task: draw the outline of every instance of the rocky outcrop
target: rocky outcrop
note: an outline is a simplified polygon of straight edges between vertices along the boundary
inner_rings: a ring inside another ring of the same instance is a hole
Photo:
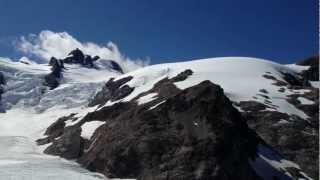
[[[248,128],[245,121],[224,95],[222,89],[208,81],[204,81],[200,84],[182,91],[178,91],[167,98],[165,102],[155,108],[148,110],[155,102],[149,103],[139,106],[133,101],[125,103],[121,103],[90,113],[80,121],[77,125],[65,128],[62,136],[44,151],[70,158],[70,153],[74,154],[73,158],[78,158],[78,162],[89,169],[103,173],[109,177],[148,179],[253,179],[259,179],[249,164],[249,160],[255,158],[257,145],[260,140],[253,131]],[[92,120],[98,120],[108,122],[96,130],[86,149],[80,149],[86,147],[81,142],[80,133],[81,125]],[[171,84],[164,80],[161,84]],[[77,145],[78,151],[74,150]],[[156,88],[151,91],[158,91]],[[70,141],[75,142],[71,145]]]
[[[94,61],[95,61],[101,58],[98,56],[91,57],[90,55],[85,55],[81,50],[77,48],[77,49],[71,51],[68,55],[68,57],[67,57],[62,60],[64,63],[71,64],[80,64],[84,66],[91,67],[91,68],[94,67]]]
[[[296,163],[310,176],[315,179],[318,179],[319,175],[319,159],[318,155],[319,151],[319,89],[317,88],[311,87],[309,81],[318,80],[318,58],[313,57],[297,64],[311,67],[307,70],[302,72],[300,78],[291,74],[283,73],[283,77],[286,82],[277,79],[269,73],[267,73],[262,76],[273,81],[273,85],[279,86],[279,92],[302,90],[301,92],[293,93],[287,96],[287,101],[298,109],[305,113],[310,118],[304,119],[300,118],[300,117],[279,112],[273,106],[264,104],[254,101],[243,101],[235,104],[243,110],[241,113],[247,120],[248,125],[254,130],[270,145],[287,159]],[[306,103],[301,102],[301,98],[313,103]]]
[[[269,144],[276,150],[282,154],[285,158],[292,161],[296,163],[310,176],[317,179],[319,174],[318,169],[319,165],[318,150],[319,147],[318,142],[318,131],[314,123],[310,123],[297,117],[290,116],[287,114],[278,112],[276,111],[265,110],[261,111],[246,111],[241,113],[247,121],[249,127],[253,129]],[[253,105],[250,109],[256,109],[255,104],[250,104]],[[247,102],[246,104],[246,108],[249,108]]]
[[[305,60],[301,61],[296,64],[304,66],[310,66],[309,69],[302,72],[302,75],[306,82],[307,81],[319,81],[319,56],[315,56],[310,58],[309,58]]]
[[[52,145],[45,149],[44,153],[55,155],[58,155],[62,157],[67,159],[71,159],[78,158],[82,153],[83,148],[82,147],[83,143],[84,143],[82,138],[80,137],[81,129],[76,127],[66,127],[63,132],[63,133],[60,138],[52,141]]]
[[[66,122],[68,120],[74,121],[78,118],[74,118],[74,115],[76,114],[70,114],[69,116],[65,116],[60,118],[55,122],[49,126],[46,130],[44,134],[47,137],[41,138],[43,139],[38,139],[37,142],[38,145],[42,145],[55,141],[55,139],[62,135],[64,133],[64,129],[66,125],[65,121]]]
[[[62,71],[64,67],[63,61],[57,59],[53,57],[52,57],[49,62],[49,64],[51,67],[51,73],[50,73],[44,77],[45,83],[44,81],[44,85],[49,87],[50,89],[54,89],[59,86],[59,81],[62,76]]]
[[[115,101],[120,99],[130,94],[133,90],[134,89],[130,87],[127,85],[123,85],[132,79],[134,77],[129,76],[115,81],[114,82],[114,78],[109,79],[109,80],[102,89],[102,90],[98,92],[91,102],[89,102],[89,106],[93,106],[98,105],[102,106],[110,100],[111,101]]]
[[[100,59],[100,57],[99,56],[95,56],[93,57],[90,55],[85,54],[78,48],[70,52],[66,58],[62,59],[63,62],[67,64],[79,64],[83,66],[84,67],[90,68],[94,68],[98,69],[98,68],[95,64],[96,61]],[[103,60],[104,62],[104,64],[108,64],[108,68],[110,68],[110,70],[113,70],[120,73],[121,74],[125,73],[124,72],[120,65],[116,62],[112,60]]]
[[[81,50],[77,48],[77,49],[71,51],[65,59],[63,59],[64,62],[69,64],[73,63],[74,64],[84,64],[85,55],[84,54]]]
[[[112,60],[109,60],[110,66],[109,67],[114,70],[122,74],[124,73],[124,72],[120,65],[116,62]]]
[[[44,78],[44,85],[49,87],[51,90],[54,89],[59,86],[59,82],[61,78],[63,75],[63,70],[65,69],[64,64],[79,64],[83,66],[84,67],[90,68],[94,68],[98,69],[98,67],[93,63],[101,58],[97,56],[92,57],[89,55],[84,54],[81,50],[77,48],[69,53],[67,58],[62,59],[57,59],[54,57],[50,58],[49,64],[51,67],[51,73],[47,74]],[[107,62],[108,66],[109,69],[110,67],[110,70],[116,71],[122,74],[123,74],[123,71],[119,64],[114,61],[110,60],[103,60]]]

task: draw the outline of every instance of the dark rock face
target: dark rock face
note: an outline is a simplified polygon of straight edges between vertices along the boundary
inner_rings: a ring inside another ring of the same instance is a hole
[[[311,67],[307,70],[302,72],[300,77],[286,73],[282,73],[283,77],[286,81],[286,82],[277,79],[270,73],[265,73],[263,77],[274,81],[273,85],[279,86],[279,92],[285,92],[286,88],[290,91],[303,89],[306,92],[293,94],[288,96],[287,101],[294,106],[302,111],[310,117],[306,120],[302,119],[296,116],[274,111],[267,110],[266,108],[274,109],[274,107],[256,102],[254,101],[242,102],[235,104],[243,110],[242,114],[247,120],[249,127],[256,131],[258,135],[276,150],[281,153],[287,159],[296,163],[311,177],[315,179],[319,179],[319,159],[318,155],[319,151],[319,89],[311,87],[309,81],[318,81],[319,62],[318,57],[313,57],[296,64]],[[303,104],[298,100],[299,96],[313,102],[312,104]]]
[[[48,127],[45,132],[46,137],[41,139],[38,139],[37,142],[38,145],[43,145],[51,142],[55,140],[55,138],[59,137],[60,136],[64,133],[64,129],[66,124],[65,121],[70,120],[72,120],[73,121],[77,119],[75,118],[74,117],[75,114],[70,114],[69,116],[65,116],[60,118],[55,122]]]
[[[187,78],[184,74],[184,78],[165,79],[157,83],[149,93],[156,92],[163,103],[153,108],[160,100],[138,105],[135,100],[144,95],[141,95],[134,100],[105,107],[97,111],[90,113],[75,125],[64,129],[63,134],[44,152],[68,158],[77,158],[79,163],[91,170],[103,173],[108,177],[148,179],[187,179],[222,179],[241,179],[245,180],[260,179],[255,173],[249,164],[249,159],[255,159],[257,144],[262,142],[254,132],[247,127],[245,121],[229,100],[225,97],[222,89],[209,81],[205,81],[195,86],[181,91],[175,87],[173,82]],[[117,97],[116,89],[132,78],[128,77],[116,81],[110,80],[102,91],[104,95],[96,95],[95,105]],[[81,125],[92,120],[106,121],[106,123],[98,128],[88,142],[84,143],[84,140],[80,137]],[[98,101],[98,99],[105,96],[109,98]]]
[[[295,76],[289,73],[282,73],[284,80],[289,83],[290,86],[303,86],[303,80],[298,78],[298,77]]]
[[[50,73],[44,77],[45,83],[44,81],[44,85],[48,86],[50,89],[54,89],[59,86],[59,81],[62,76],[62,72],[64,67],[63,61],[61,60],[55,59],[57,58],[52,57],[49,62],[49,64],[51,67],[51,73]]]
[[[255,130],[259,136],[276,150],[282,154],[285,158],[298,164],[307,174],[315,179],[319,178],[319,171],[318,173],[319,163],[318,152],[319,144],[318,133],[319,123],[319,103],[318,99],[319,95],[318,89],[312,88],[310,92],[303,95],[293,95],[287,98],[289,102],[305,112],[305,113],[311,117],[307,121],[298,117],[275,111],[265,110],[264,107],[266,105],[256,102],[242,102],[238,104],[244,111],[242,114],[247,121],[249,127]],[[296,99],[300,96],[315,100],[315,104],[303,105]]]
[[[282,81],[277,79],[269,73],[266,73],[263,77],[274,81],[274,85],[279,86],[279,92],[284,92],[286,87],[290,91],[303,89],[307,91],[304,93],[300,93],[289,95],[287,99],[288,102],[305,113],[309,118],[305,120],[293,115],[289,115],[281,112],[267,110],[263,110],[264,104],[249,102],[244,102],[237,104],[240,107],[246,112],[242,112],[242,114],[247,120],[249,127],[256,131],[258,135],[276,150],[281,153],[287,159],[296,163],[310,176],[315,179],[318,179],[319,175],[318,168],[319,170],[319,159],[318,155],[319,151],[319,137],[319,89],[311,87],[309,81],[314,80],[311,76],[318,76],[314,69],[318,68],[317,58],[310,58],[298,65],[305,65],[312,66],[306,71],[301,73],[302,78],[299,78],[290,74],[283,73],[283,77],[287,82]],[[298,97],[303,97],[315,103],[312,104],[303,104],[299,101]],[[272,108],[271,106],[267,108]]]
[[[84,54],[81,50],[77,48],[78,49],[72,50],[68,55],[70,56],[66,58],[63,61],[66,63],[72,64],[70,63],[77,64],[84,64],[85,59],[85,55]]]
[[[172,79],[173,82],[184,81],[186,78],[187,80],[187,77],[193,74],[192,70],[188,69],[180,73],[176,76],[173,78]]]
[[[310,66],[310,68],[309,69],[302,72],[302,75],[305,81],[319,81],[319,56],[315,56],[310,58],[309,58],[305,60],[301,61],[296,64],[304,66]]]
[[[264,74],[263,76],[264,78],[269,79],[274,81],[273,85],[280,86],[286,86],[289,84],[285,82],[277,79],[277,78],[272,75],[271,76],[268,72],[268,74]]]
[[[120,65],[114,61],[110,60],[110,68],[121,73],[122,75],[124,72]]]
[[[89,106],[94,106],[99,104],[102,105],[110,100],[111,101],[115,101],[124,97],[130,94],[133,90],[134,89],[126,85],[120,88],[119,87],[128,82],[133,78],[130,76],[129,76],[115,81],[114,82],[114,78],[109,79],[109,80],[105,85],[101,91],[97,93],[93,100],[89,103]]]
[[[82,148],[84,141],[81,137],[80,135],[81,131],[82,130],[76,127],[66,127],[61,138],[52,141],[53,143],[52,145],[47,148],[44,152],[45,153],[54,155],[58,155],[64,158],[69,159],[73,159],[79,157],[82,153]]]
[[[245,111],[249,111],[253,112],[265,110],[265,109],[269,107],[264,104],[254,101],[241,101],[241,102],[234,104],[237,106],[241,107],[241,109]]]

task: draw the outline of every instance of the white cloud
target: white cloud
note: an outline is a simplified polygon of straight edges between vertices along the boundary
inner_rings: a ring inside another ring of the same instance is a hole
[[[66,32],[54,32],[46,30],[41,32],[37,35],[33,34],[28,35],[27,37],[23,36],[20,39],[16,44],[16,47],[27,56],[35,56],[43,61],[47,61],[53,56],[57,58],[64,58],[72,50],[78,48],[82,50],[86,54],[93,55],[91,56],[97,55],[104,59],[113,60],[120,64],[120,65],[124,70],[126,72],[131,71],[148,64],[148,61],[137,60],[133,60],[121,54],[118,48],[114,43],[110,42],[105,46],[96,44],[91,42],[80,42],[76,39]]]

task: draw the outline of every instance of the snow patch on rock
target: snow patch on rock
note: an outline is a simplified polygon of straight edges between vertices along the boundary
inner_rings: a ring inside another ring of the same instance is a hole
[[[102,125],[106,123],[102,121],[92,121],[84,123],[81,127],[82,131],[81,132],[81,137],[85,138],[86,139],[91,139],[92,136],[96,129]]]
[[[148,94],[139,98],[137,101],[138,101],[138,105],[144,104],[152,101],[156,99],[157,99],[157,95],[159,94],[155,93],[151,93],[149,94]]]

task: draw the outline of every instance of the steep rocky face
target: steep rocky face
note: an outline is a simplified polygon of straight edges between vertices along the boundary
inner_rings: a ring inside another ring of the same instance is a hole
[[[310,66],[310,68],[309,69],[302,72],[302,76],[303,76],[305,80],[314,81],[319,81],[319,56],[315,56],[310,58],[309,58],[305,60],[301,61],[296,64],[304,66]]]
[[[98,92],[94,98],[89,104],[89,106],[101,105],[102,106],[103,105],[110,100],[111,101],[115,101],[124,97],[128,95],[132,92],[133,88],[132,88],[126,85],[125,86],[121,86],[126,83],[132,79],[130,76],[116,81],[114,81],[114,78],[109,79],[109,80],[102,89],[102,90]]]
[[[248,160],[255,157],[257,143],[258,139],[253,132],[249,130],[240,115],[232,106],[229,100],[224,96],[221,88],[207,81],[191,88],[177,93],[157,107],[151,110],[147,110],[151,105],[138,106],[135,104],[120,104],[117,106],[103,108],[103,113],[96,116],[103,115],[100,120],[104,120],[108,123],[98,129],[92,138],[95,142],[91,144],[86,152],[78,161],[88,168],[94,170],[100,170],[109,177],[148,179],[259,179],[248,164]],[[115,119],[113,119],[115,109],[119,109]]]
[[[301,119],[297,117],[294,118],[289,116],[288,114],[282,113],[276,111],[264,110],[257,111],[246,111],[241,113],[247,120],[249,127],[253,129],[269,144],[276,150],[279,152],[287,159],[297,163],[308,175],[316,179],[317,179],[318,175],[318,165],[319,161],[318,156],[318,147],[319,149],[318,140],[318,127],[312,123]],[[256,108],[255,103],[253,103],[251,108],[253,109]],[[246,104],[247,109],[250,103],[248,101]]]
[[[49,62],[49,64],[51,67],[51,73],[50,73],[44,77],[45,80],[44,85],[48,86],[50,89],[54,89],[59,86],[59,82],[61,77],[62,77],[62,71],[64,68],[63,61],[57,59],[53,57],[52,57]]]
[[[154,179],[220,179],[241,179],[245,180],[256,179],[261,179],[253,169],[251,163],[259,156],[257,150],[259,144],[266,144],[263,140],[259,138],[255,132],[248,128],[246,121],[223,93],[223,89],[209,81],[205,81],[199,84],[184,90],[178,89],[174,83],[185,80],[194,73],[190,70],[187,70],[170,79],[165,78],[156,83],[151,90],[140,94],[129,102],[119,102],[112,105],[105,104],[108,102],[113,102],[130,94],[132,90],[128,91],[124,89],[124,84],[133,78],[129,77],[116,80],[112,79],[107,82],[105,87],[98,93],[91,103],[92,107],[100,104],[100,109],[87,114],[83,119],[73,119],[73,115],[61,118],[46,130],[46,138],[38,140],[39,145],[53,142],[44,152],[60,156],[70,159],[75,159],[86,168],[103,173],[108,177],[123,178]],[[85,124],[95,121],[106,122],[96,129],[89,140],[81,136]],[[140,101],[151,94],[157,94],[157,98],[152,101]],[[289,176],[280,173],[273,178],[279,178],[290,179]],[[74,121],[73,125],[65,127],[67,121]],[[250,108],[249,104],[245,105]]]
[[[311,87],[309,81],[318,81],[318,58],[314,57],[297,64],[311,67],[307,70],[302,72],[302,78],[297,78],[291,75],[283,74],[286,82],[280,81],[269,74],[265,74],[264,77],[274,81],[274,85],[279,86],[279,92],[283,93],[286,86],[290,91],[301,90],[304,93],[298,92],[287,96],[287,101],[310,117],[306,120],[302,119],[297,116],[295,116],[271,110],[275,108],[255,101],[244,101],[235,104],[243,110],[242,114],[247,120],[248,125],[253,129],[270,145],[284,156],[285,158],[297,163],[308,175],[317,180],[319,176],[319,159],[318,155],[319,151],[319,88]],[[310,103],[302,102],[306,101]]]

